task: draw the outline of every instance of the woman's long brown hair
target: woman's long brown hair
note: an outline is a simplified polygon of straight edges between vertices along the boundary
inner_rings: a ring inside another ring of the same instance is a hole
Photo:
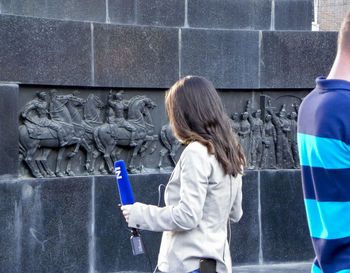
[[[206,146],[210,154],[214,154],[226,173],[235,176],[243,173],[243,169],[246,165],[245,157],[242,149],[236,138],[230,123],[229,118],[225,112],[222,102],[212,83],[203,77],[197,76],[186,76],[178,81],[166,92],[165,103],[171,125],[177,138],[185,144],[197,141]]]

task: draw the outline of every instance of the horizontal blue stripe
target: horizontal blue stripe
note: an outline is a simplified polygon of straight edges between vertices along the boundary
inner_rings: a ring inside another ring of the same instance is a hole
[[[309,224],[310,233],[312,237],[326,239],[337,239],[346,237],[350,237],[350,202],[318,202],[312,199],[304,199],[306,209],[307,217]]]
[[[312,270],[311,272],[314,273],[323,273],[321,269],[319,267],[314,264],[313,263]]]
[[[301,166],[304,195],[305,199],[315,199],[318,201],[337,201],[339,202],[350,201],[350,169],[332,169],[314,168],[307,166]]]
[[[315,167],[319,167],[327,169],[341,169],[350,168],[350,146],[339,140],[319,137],[298,133],[298,141],[300,161],[301,165],[306,166]]]
[[[327,272],[348,273],[350,269],[350,237],[340,239],[332,240],[328,240],[316,238],[312,238],[312,241],[316,254],[315,266],[318,266],[318,268],[322,268],[323,272]]]

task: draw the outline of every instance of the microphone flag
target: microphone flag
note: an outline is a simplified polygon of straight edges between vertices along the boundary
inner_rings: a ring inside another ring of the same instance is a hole
[[[126,163],[122,160],[118,161],[116,161],[114,165],[115,169],[115,173],[119,192],[120,199],[122,205],[127,205],[134,204],[134,198],[128,175],[125,164]]]

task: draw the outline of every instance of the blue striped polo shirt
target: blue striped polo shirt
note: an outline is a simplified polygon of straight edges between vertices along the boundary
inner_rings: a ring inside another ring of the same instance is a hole
[[[313,273],[350,273],[350,82],[343,80],[329,80],[320,76],[316,81],[316,87],[303,101],[300,107],[298,121],[298,143],[302,174],[305,207],[311,236],[316,256],[312,269]]]

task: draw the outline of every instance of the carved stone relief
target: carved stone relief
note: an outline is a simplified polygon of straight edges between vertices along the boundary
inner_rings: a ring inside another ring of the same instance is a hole
[[[86,175],[113,174],[114,161],[122,159],[126,161],[130,173],[147,172],[143,164],[146,154],[152,154],[157,148],[159,152],[155,153],[151,157],[154,167],[153,171],[171,171],[175,164],[183,148],[181,144],[176,138],[169,123],[156,130],[152,119],[151,114],[156,105],[153,100],[143,95],[136,95],[125,99],[124,91],[105,93],[104,100],[95,94],[91,94],[83,96],[77,91],[67,94],[60,94],[54,90],[37,92],[34,97],[25,103],[20,114],[19,138],[20,156],[23,161],[23,166],[35,177],[73,176],[81,174],[74,166],[78,165]],[[243,104],[241,111],[234,111],[231,116],[231,123],[245,152],[249,169],[270,169],[299,168],[299,164],[297,144],[297,114],[301,99],[292,99],[293,103],[289,104],[267,96],[262,94],[259,107],[254,107],[250,100]]]
[[[167,155],[169,156],[170,160],[172,166],[175,166],[177,162],[176,161],[175,157],[177,153],[182,144],[175,136],[172,129],[171,125],[169,123],[164,125],[163,124],[160,134],[160,138],[161,142],[164,147],[161,149],[160,153],[160,157],[158,165],[158,168],[162,171],[164,167],[163,166],[163,158]]]
[[[247,159],[248,169],[292,169],[300,167],[298,155],[297,140],[297,114],[301,99],[293,96],[293,100],[300,101],[291,104],[289,108],[294,110],[287,113],[286,104],[273,106],[271,98],[263,94],[260,99],[260,109],[253,109],[251,101],[247,101],[246,107],[242,113],[234,112],[232,115],[232,128],[236,133],[243,148]]]
[[[113,161],[118,160],[119,149],[127,148],[132,150],[128,165],[130,173],[136,173],[143,167],[142,160],[147,149],[150,153],[154,152],[159,137],[154,131],[154,127],[150,113],[157,105],[147,96],[135,96],[128,100],[123,99],[123,92],[114,93],[110,91],[106,106],[98,96],[91,94],[85,99],[80,97],[78,92],[66,95],[57,94],[56,89],[49,92],[37,92],[36,96],[25,105],[21,113],[21,119],[23,124],[19,126],[19,144],[21,157],[33,176],[38,178],[71,175],[76,175],[71,167],[80,148],[86,153],[85,168],[89,174],[100,174],[113,173]],[[53,151],[57,152],[56,165],[55,170],[51,170],[48,163],[48,157]],[[135,161],[136,156],[140,158],[140,166],[136,168]],[[104,160],[98,160],[101,156]],[[62,168],[64,162],[66,167]],[[66,153],[69,148],[70,152]]]

